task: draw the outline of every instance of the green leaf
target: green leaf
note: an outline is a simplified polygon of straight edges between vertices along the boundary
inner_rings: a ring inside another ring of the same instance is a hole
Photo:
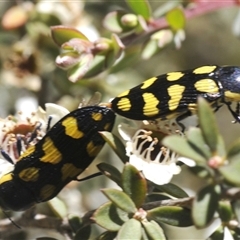
[[[232,202],[233,209],[238,222],[240,222],[240,200],[236,200]]]
[[[80,229],[83,225],[82,226],[82,222],[81,218],[77,217],[79,216],[71,215],[71,213],[68,217],[68,221],[71,228],[74,233],[76,233],[78,229]]]
[[[218,156],[221,156],[219,157],[225,158],[226,156],[226,150],[224,140],[222,136],[220,135],[218,135],[218,139],[217,150]]]
[[[134,219],[131,219],[126,222],[125,222],[119,231],[117,235],[116,240],[140,240],[141,238],[142,233],[141,232],[141,224],[138,220]]]
[[[70,40],[74,38],[79,38],[84,40],[88,40],[88,38],[83,34],[81,32],[74,28],[63,26],[59,25],[61,26],[52,26],[51,29],[51,34],[52,38],[56,44],[57,44],[60,48],[62,44],[69,41]]]
[[[139,61],[139,57],[140,47],[138,46],[128,46],[124,51],[124,56],[120,59],[113,65],[109,71],[111,73],[119,72],[120,71],[127,68],[130,65],[128,64],[133,64],[138,61]]]
[[[111,201],[119,208],[128,213],[132,213],[132,214],[136,212],[137,210],[134,203],[129,196],[125,193],[119,190],[115,189],[103,189],[102,191],[107,198]]]
[[[119,35],[113,34],[111,36],[112,44],[114,52],[113,56],[114,58],[113,60],[117,59],[121,54],[123,50],[125,47],[121,40],[118,36]],[[108,65],[111,66],[112,64],[110,61]]]
[[[167,22],[168,22],[172,29],[176,31],[184,28],[185,26],[185,16],[183,10],[181,8],[177,7],[178,8],[175,8],[169,11],[166,15]]]
[[[195,224],[196,227],[201,228],[205,227],[213,218],[214,214],[216,211],[218,207],[218,203],[220,195],[220,186],[218,185],[209,185],[200,190],[196,197],[194,198],[192,212],[193,220]]]
[[[194,149],[206,159],[209,159],[212,155],[208,146],[207,147],[203,137],[202,133],[200,129],[195,127],[193,127],[189,129],[186,134],[187,140],[192,147]]]
[[[160,50],[158,45],[158,41],[154,39],[150,39],[144,46],[143,51],[142,49],[142,53],[141,55],[142,59],[147,60],[149,59],[154,55]]]
[[[89,225],[84,227],[80,229],[79,229],[74,237],[74,240],[85,239],[90,239],[91,231],[91,226]]]
[[[172,135],[172,136],[165,137],[162,142],[163,145],[170,148],[172,150],[180,155],[184,157],[195,160],[198,164],[206,164],[206,159],[201,154],[201,153],[194,151],[197,150],[192,148],[192,147],[187,140],[181,137],[176,135]]]
[[[68,79],[72,82],[76,82],[84,77],[86,77],[86,74],[88,71],[90,63],[93,61],[93,56],[91,55],[86,55],[82,57],[78,64],[77,64],[69,69],[67,72]]]
[[[161,206],[163,207],[158,207],[147,211],[147,219],[155,220],[156,222],[160,223],[162,222],[171,225],[181,227],[185,227],[193,225],[191,217],[191,213],[190,210],[181,207],[173,206]]]
[[[219,201],[218,210],[219,215],[223,223],[224,222],[229,222],[231,220],[233,216],[232,207],[229,201]]]
[[[121,21],[121,18],[127,13],[123,11],[114,11],[109,13],[108,13],[105,17],[103,21],[103,25],[104,27],[112,32],[117,33],[125,32],[130,30],[129,27],[124,26]]]
[[[219,134],[217,126],[215,117],[211,108],[205,99],[201,97],[199,97],[198,100],[198,112],[199,122],[203,137],[205,141],[209,147],[213,155],[217,154],[216,153],[218,142],[218,136]]]
[[[116,206],[112,204],[114,203],[108,202],[98,208],[95,212],[92,218],[98,225],[110,231],[118,231],[121,227],[123,224],[123,223],[129,219],[127,213],[117,208],[116,207]]]
[[[118,169],[109,164],[105,163],[101,163],[97,165],[98,169],[106,176],[112,180],[116,183],[118,184],[118,186],[122,187],[122,175]]]
[[[138,171],[135,167],[130,164],[126,164],[123,171],[122,176],[122,187],[124,192],[132,199],[138,209],[141,205],[142,205],[145,199],[147,191],[147,184],[146,180],[142,174],[142,173]]]
[[[240,159],[240,138],[238,138],[230,147],[228,150],[227,155],[227,159],[230,161],[235,161],[239,159]]]
[[[121,141],[117,136],[112,133],[105,131],[100,131],[99,133],[103,138],[109,145],[114,151],[122,161],[124,163],[128,162],[129,160],[130,159],[126,156],[126,152],[124,144]]]
[[[111,240],[115,239],[115,238],[117,234],[117,232],[105,231],[107,232],[103,232],[99,237],[98,235],[97,240]]]
[[[232,184],[234,184],[236,186],[240,186],[240,179],[239,175],[240,171],[240,159],[231,161],[231,159],[228,160],[230,160],[229,164],[222,166],[218,169],[219,171],[225,179],[226,180]]]
[[[64,202],[57,197],[54,198],[48,201],[48,204],[55,214],[56,216],[62,219],[64,219],[67,215],[68,212],[66,206]]]
[[[148,1],[147,0],[135,1],[129,0],[125,0],[128,5],[132,10],[135,14],[140,15],[146,20],[149,20],[151,16],[151,9]]]
[[[149,238],[150,239],[155,240],[153,239],[160,240],[166,240],[166,238],[162,229],[155,221],[146,222],[148,221],[143,221],[142,224]]]
[[[174,197],[179,198],[183,198],[188,197],[188,194],[182,189],[176,185],[171,183],[167,183],[169,184],[160,185],[154,184],[154,187],[157,189],[161,190],[161,191],[166,193]]]

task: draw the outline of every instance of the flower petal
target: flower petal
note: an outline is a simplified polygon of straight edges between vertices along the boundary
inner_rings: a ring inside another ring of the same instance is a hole
[[[142,170],[145,177],[149,180],[159,185],[161,185],[169,183],[174,175],[180,173],[181,169],[181,168],[174,163],[168,164],[160,164],[153,162],[152,162],[145,165],[143,170]]]
[[[196,162],[191,159],[183,157],[179,157],[177,160],[182,162],[187,165],[187,166],[192,167],[196,166]]]

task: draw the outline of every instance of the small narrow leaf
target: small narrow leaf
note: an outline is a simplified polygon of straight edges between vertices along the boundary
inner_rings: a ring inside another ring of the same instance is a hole
[[[101,131],[103,132],[99,132],[103,138],[109,145],[122,161],[124,163],[128,162],[129,160],[130,159],[126,156],[126,152],[125,147],[121,141],[117,136],[112,133],[108,132],[105,132]]]
[[[122,176],[119,170],[111,165],[106,163],[101,163],[97,165],[98,169],[106,176],[112,180],[116,183],[118,184],[118,186],[122,187]]]
[[[150,39],[144,46],[143,51],[142,49],[142,53],[141,55],[142,59],[147,60],[149,59],[160,50],[158,45],[158,41],[154,39]]]
[[[147,214],[147,218],[153,220],[154,220],[159,223],[163,222],[164,223],[175,226],[181,227],[185,227],[193,225],[191,217],[191,213],[190,210],[181,207],[173,206],[161,206],[163,207],[159,207],[149,210]]]
[[[135,14],[140,15],[146,20],[149,20],[151,16],[151,9],[148,1],[147,0],[135,1],[129,0],[125,0],[128,5],[132,10]]]
[[[80,229],[79,229],[74,237],[74,240],[83,239],[90,239],[91,231],[91,226],[89,225],[84,227]]]
[[[183,198],[188,197],[188,194],[182,189],[176,185],[171,183],[167,183],[169,184],[159,185],[154,184],[155,188],[156,188],[164,192],[169,194],[174,197],[179,198]]]
[[[122,178],[122,183],[123,191],[132,199],[138,209],[141,205],[142,205],[146,196],[147,190],[147,184],[146,180],[142,174],[142,173],[138,171],[135,167],[130,164],[126,164],[123,171]]]
[[[223,223],[224,222],[229,222],[231,220],[233,216],[232,207],[229,201],[219,201],[218,212],[220,217]]]
[[[240,138],[238,138],[230,147],[228,150],[227,157],[228,160],[230,161],[234,161],[240,159]]]
[[[206,164],[206,159],[201,154],[201,153],[196,152],[192,147],[187,141],[187,140],[179,136],[173,135],[171,136],[165,137],[162,142],[163,145],[170,148],[172,150],[182,156],[196,161],[199,164]]]
[[[117,136],[112,133],[105,131],[101,131],[100,134],[109,145],[114,151],[122,161],[124,163],[128,162],[129,159],[128,158],[126,155],[126,152],[125,147],[121,141]]]
[[[107,29],[113,32],[118,33],[125,32],[123,31],[129,30],[129,28],[123,25],[121,21],[121,18],[127,13],[123,11],[114,11],[109,13],[108,13],[105,17],[103,21],[103,26]]]
[[[192,127],[187,131],[186,136],[189,143],[192,147],[194,150],[195,148],[198,153],[201,153],[202,156],[207,159],[211,157],[212,155],[209,148],[206,144],[203,137],[202,133],[200,129],[195,127]]]
[[[130,219],[125,223],[124,224],[119,231],[117,235],[116,240],[140,240],[141,238],[142,233],[141,232],[141,223],[138,221],[134,219]]]
[[[175,8],[171,10],[166,14],[166,18],[168,22],[172,29],[176,31],[184,28],[185,26],[185,17],[184,13],[182,9],[178,7]]]
[[[201,189],[195,198],[193,202],[193,207],[192,212],[193,220],[195,224],[196,227],[202,228],[206,226],[213,218],[214,214],[216,211],[218,207],[218,203],[220,195],[220,186],[216,185],[208,185],[208,186]]]
[[[63,26],[59,25],[61,26],[52,26],[51,29],[51,34],[54,41],[60,48],[62,44],[69,41],[70,40],[74,38],[79,38],[84,40],[88,40],[88,38],[82,33],[76,29],[74,28]]]
[[[234,202],[233,200],[232,206],[236,217],[238,222],[240,221],[240,200],[235,200]]]
[[[145,222],[144,220],[142,223],[145,230],[150,240],[151,239],[166,240],[166,238],[162,229],[155,221]]]
[[[71,228],[74,233],[76,233],[78,229],[79,229],[83,226],[81,218],[80,218],[77,216],[73,215],[69,215],[68,217],[68,221]]]
[[[218,139],[218,134],[219,136],[218,129],[216,123],[215,117],[212,110],[207,102],[204,98],[198,98],[198,114],[200,127],[202,131],[203,137],[205,141],[211,150],[213,154],[215,154],[217,149]]]
[[[120,229],[124,222],[128,220],[129,219],[126,213],[115,207],[111,202],[107,202],[98,208],[95,212],[92,218],[98,225],[110,231],[117,231]]]
[[[66,206],[64,202],[57,197],[54,198],[48,201],[48,204],[55,214],[56,216],[62,219],[64,219],[67,215],[67,211],[68,213]]]
[[[105,232],[104,232],[99,236],[98,236],[96,240],[111,240],[115,239],[115,238],[117,234],[117,232],[113,232],[107,231]]]
[[[231,161],[231,159],[229,159],[230,163],[226,165],[220,167],[219,170],[219,171],[227,181],[237,186],[240,186],[240,179],[239,175],[240,171],[240,159]]]
[[[107,198],[111,201],[119,208],[128,213],[132,213],[132,214],[136,212],[137,210],[134,203],[129,196],[125,193],[119,190],[115,189],[103,189],[102,191]]]

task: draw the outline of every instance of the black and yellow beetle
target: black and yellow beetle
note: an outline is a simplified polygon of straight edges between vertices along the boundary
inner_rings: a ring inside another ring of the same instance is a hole
[[[38,203],[49,200],[57,195],[66,184],[73,180],[76,180],[78,175],[83,172],[96,156],[102,148],[105,142],[98,131],[111,131],[115,120],[115,114],[111,109],[99,106],[87,106],[71,112],[55,124],[37,144],[31,146],[20,156],[19,160],[15,165],[13,171],[2,176],[0,180],[0,207],[4,210],[8,210],[19,211],[24,210]]]
[[[223,103],[227,105],[235,120],[235,121],[240,122],[239,110],[240,94],[240,67],[230,66],[218,67],[220,66],[203,66],[192,70],[166,73],[166,74],[151,78],[145,81],[141,84],[131,89],[124,92],[112,100],[110,105],[114,112],[127,118],[137,120],[153,120],[158,118],[164,120],[174,118],[180,120],[192,114],[195,114],[197,109],[196,102],[198,96],[201,96],[207,100],[216,111]],[[237,102],[237,108],[234,112],[231,107],[232,102]]]

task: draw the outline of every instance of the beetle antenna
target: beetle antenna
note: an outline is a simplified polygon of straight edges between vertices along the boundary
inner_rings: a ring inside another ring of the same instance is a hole
[[[2,149],[1,150],[0,149],[1,153],[5,160],[6,160],[10,163],[14,165],[14,162],[13,161],[7,152]]]
[[[88,180],[98,176],[104,175],[100,172],[98,172],[93,174],[92,174],[86,177],[80,179],[76,178],[76,181],[80,181],[78,182]]]
[[[2,211],[4,214],[9,220],[13,225],[19,229],[21,229],[21,227],[15,223],[7,213],[7,211],[6,213],[3,209]]]

